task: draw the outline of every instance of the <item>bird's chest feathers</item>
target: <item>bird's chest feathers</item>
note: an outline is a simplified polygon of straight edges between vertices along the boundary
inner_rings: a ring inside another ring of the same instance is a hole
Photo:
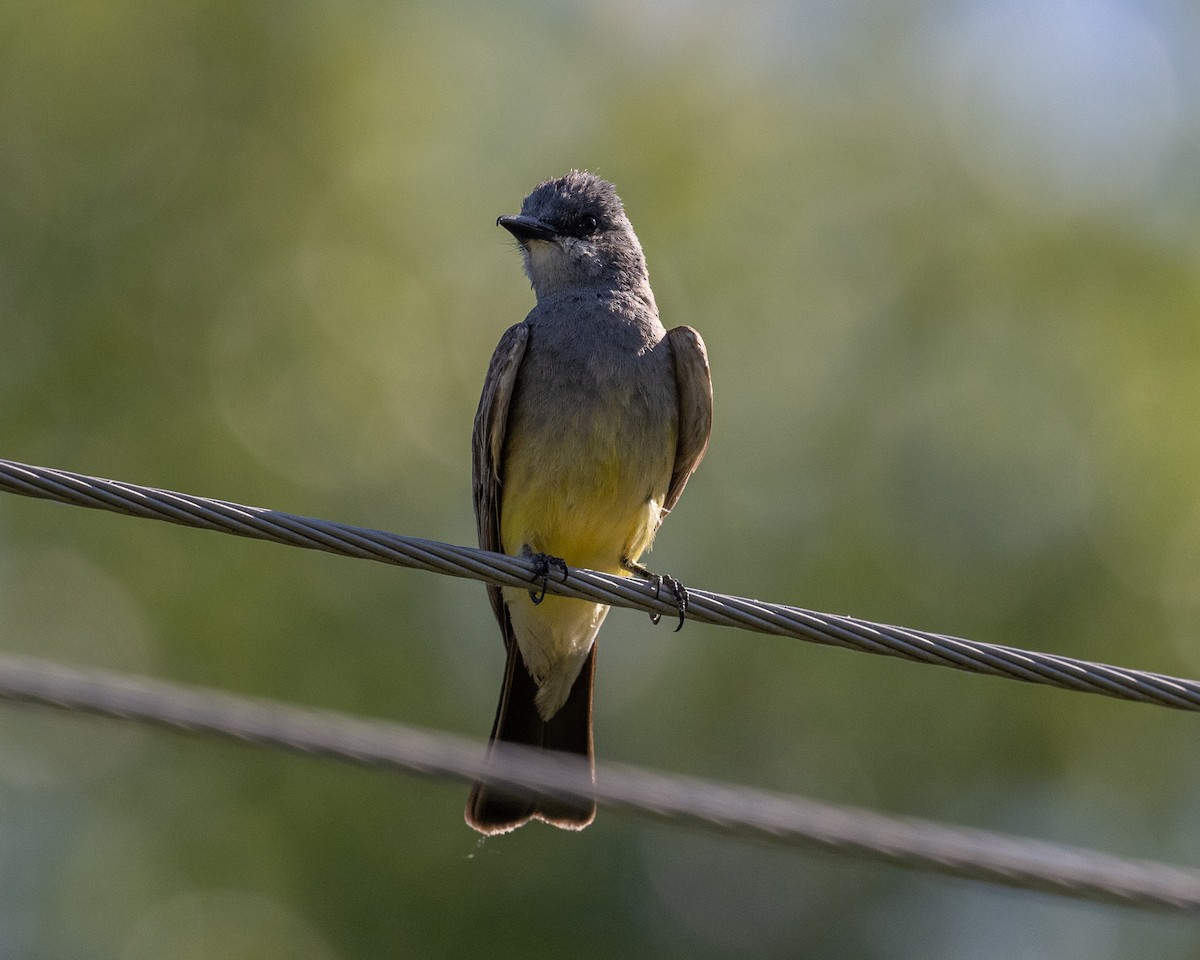
[[[572,494],[626,487],[645,474],[659,475],[669,454],[673,458],[676,424],[675,407],[666,403],[666,397],[627,381],[618,383],[580,380],[562,384],[541,402],[528,405],[528,410],[519,410],[518,429],[510,432],[509,452],[505,459],[508,474],[523,465],[541,476],[526,476],[526,482],[554,484]]]
[[[517,533],[508,522],[519,517],[528,537],[538,541],[537,548],[553,553],[556,543],[567,542],[589,550],[607,551],[613,548],[608,541],[631,535],[633,528],[656,522],[674,462],[678,418],[674,379],[665,341],[649,345],[608,341],[588,347],[585,337],[573,342],[549,342],[527,359],[528,377],[519,380],[510,412],[504,461],[502,522],[506,549],[520,549],[508,540]]]

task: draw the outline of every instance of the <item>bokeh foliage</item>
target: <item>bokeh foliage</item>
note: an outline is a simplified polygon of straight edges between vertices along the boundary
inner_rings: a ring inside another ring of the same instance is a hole
[[[718,400],[711,453],[661,537],[651,563],[691,584],[1177,674],[1200,675],[1200,266],[1196,20],[1182,9],[1104,3],[651,5],[280,3],[12,0],[0,6],[0,456],[460,542],[471,542],[468,434],[485,364],[498,337],[532,302],[510,243],[492,224],[538,180],[578,165],[615,180],[642,239],[665,321],[696,325],[709,345]],[[480,845],[460,820],[465,790],[4,706],[0,711],[0,957],[273,958],[520,956],[1109,957],[1194,955],[1200,937],[1186,924],[705,839],[607,813],[579,837],[535,827]],[[617,611],[604,629],[596,709],[600,756],[1180,862],[1200,863],[1200,771],[1194,717],[691,625],[678,636]],[[0,646],[485,736],[503,655],[481,586],[8,497],[0,500]]]

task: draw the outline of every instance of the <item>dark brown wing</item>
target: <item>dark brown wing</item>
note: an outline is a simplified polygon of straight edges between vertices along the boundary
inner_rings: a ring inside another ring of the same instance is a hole
[[[503,552],[500,531],[501,460],[505,439],[509,408],[518,371],[525,353],[530,328],[524,322],[509,328],[500,339],[489,364],[473,428],[473,495],[479,545],[484,550]],[[510,632],[506,627],[506,615],[499,586],[488,585],[489,600],[508,644]]]
[[[679,425],[675,461],[662,515],[663,519],[677,503],[688,480],[705,455],[712,427],[713,400],[711,378],[705,345],[698,332],[686,325],[670,329],[666,334],[673,362],[678,400]]]

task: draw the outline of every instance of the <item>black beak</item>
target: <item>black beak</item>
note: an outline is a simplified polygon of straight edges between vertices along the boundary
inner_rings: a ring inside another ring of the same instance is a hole
[[[550,241],[557,235],[555,229],[543,221],[527,215],[502,215],[497,220],[497,225],[504,228],[517,239],[524,242],[533,240]]]

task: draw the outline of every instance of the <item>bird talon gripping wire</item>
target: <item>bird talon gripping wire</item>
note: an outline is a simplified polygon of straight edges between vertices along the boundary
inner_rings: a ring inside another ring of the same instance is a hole
[[[561,582],[565,583],[568,579],[568,566],[562,558],[551,556],[544,553],[538,553],[529,558],[535,563],[535,569],[533,577],[534,582],[540,584],[540,589],[529,589],[529,596],[534,605],[539,605],[545,598],[551,571],[555,568],[561,572]]]
[[[678,609],[678,623],[674,632],[678,632],[683,628],[689,603],[688,591],[680,581],[670,576],[665,576],[660,579],[666,582],[676,601]]]

